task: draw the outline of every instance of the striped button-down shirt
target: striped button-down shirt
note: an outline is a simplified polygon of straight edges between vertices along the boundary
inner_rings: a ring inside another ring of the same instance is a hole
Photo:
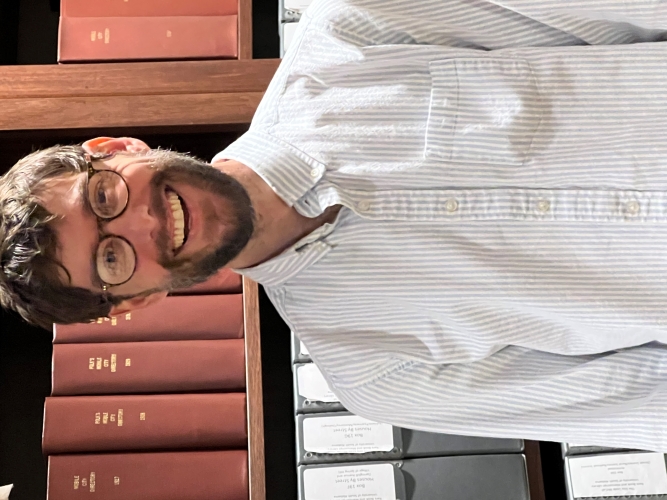
[[[283,318],[306,345],[330,385],[347,408],[360,415],[399,426],[450,433],[576,442],[667,451],[667,43],[667,5],[654,0],[417,0],[316,0],[301,20],[296,36],[261,104],[249,131],[219,155],[248,165],[301,214],[313,218],[332,205],[343,205],[335,222],[323,226],[280,255],[243,273],[261,282]]]

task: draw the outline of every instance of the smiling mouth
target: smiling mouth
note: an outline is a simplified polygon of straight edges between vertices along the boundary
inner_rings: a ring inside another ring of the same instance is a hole
[[[169,203],[173,224],[172,245],[175,256],[184,245],[187,240],[189,233],[189,214],[186,206],[183,200],[176,192],[167,187],[166,192],[167,199]]]

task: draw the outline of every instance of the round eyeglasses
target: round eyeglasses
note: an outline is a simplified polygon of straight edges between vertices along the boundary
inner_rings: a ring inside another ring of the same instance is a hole
[[[107,159],[116,153],[85,155],[88,167],[88,174],[85,192],[86,200],[91,210],[98,217],[98,225],[116,218],[124,212],[129,202],[129,189],[125,180],[119,173],[111,170],[95,169],[93,165],[93,161]],[[137,257],[134,248],[125,238],[114,235],[105,235],[100,239],[95,255],[95,260],[97,273],[103,284],[102,288],[105,292],[108,287],[117,286],[127,282],[131,279],[136,268]]]

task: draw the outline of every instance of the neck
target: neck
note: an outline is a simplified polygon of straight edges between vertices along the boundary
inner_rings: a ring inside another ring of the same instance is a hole
[[[215,162],[214,167],[233,177],[242,184],[248,193],[255,211],[256,220],[254,233],[247,245],[238,256],[228,263],[227,267],[240,269],[254,266],[266,261],[282,252],[319,226],[316,219],[310,219],[302,216],[282,200],[265,181],[250,168],[233,160]]]

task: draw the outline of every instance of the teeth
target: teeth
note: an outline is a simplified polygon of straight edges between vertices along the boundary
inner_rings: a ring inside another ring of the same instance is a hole
[[[167,193],[169,203],[171,207],[174,224],[173,246],[174,250],[178,250],[184,243],[184,213],[178,196],[172,192]]]

